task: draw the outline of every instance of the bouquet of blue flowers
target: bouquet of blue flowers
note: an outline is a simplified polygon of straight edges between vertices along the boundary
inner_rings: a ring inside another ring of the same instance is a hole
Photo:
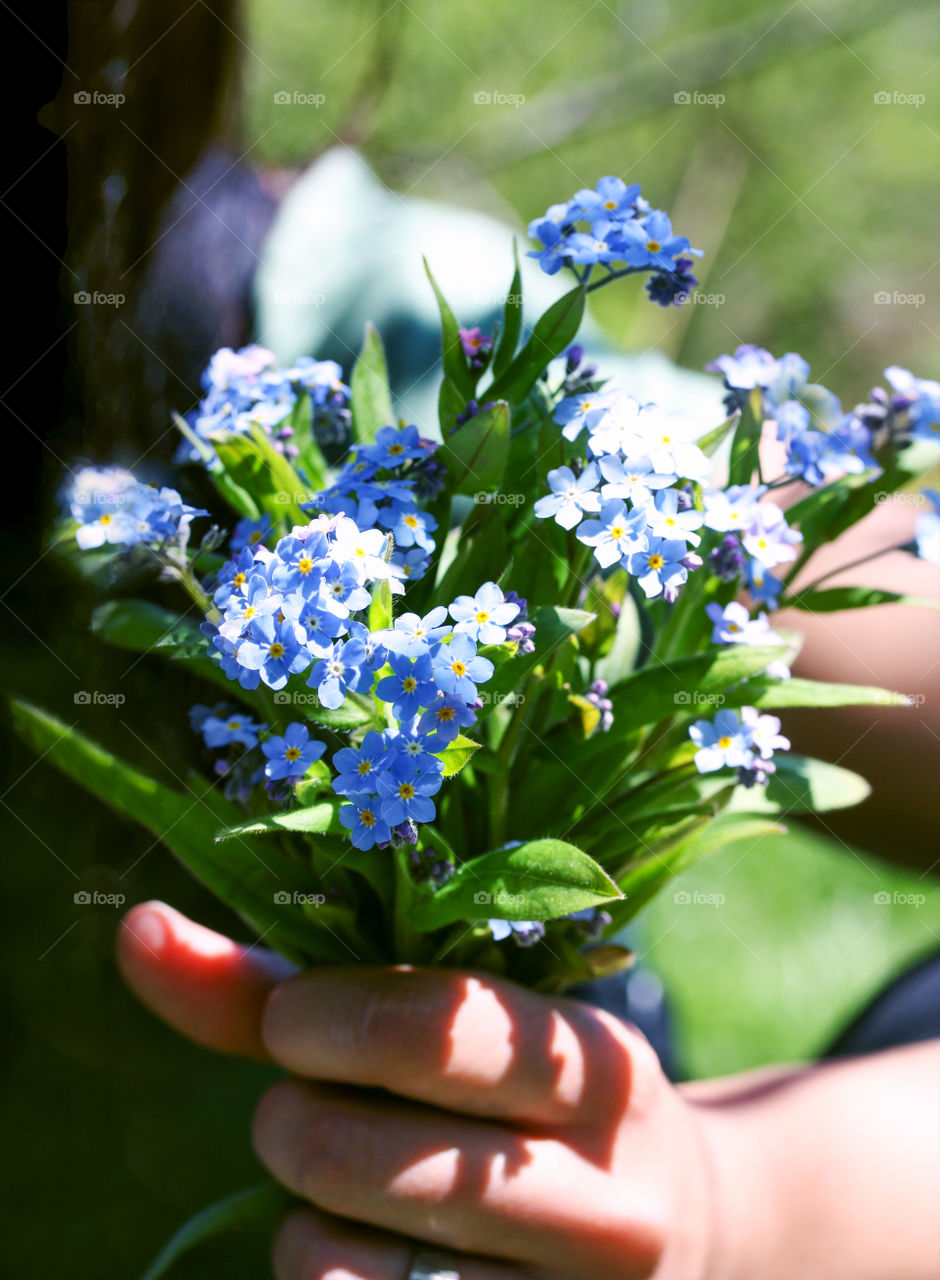
[[[178,670],[202,680],[206,694],[188,716],[208,755],[206,775],[172,790],[37,707],[16,703],[16,725],[35,750],[129,818],[143,824],[262,938],[298,964],[403,962],[491,969],[551,992],[619,970],[632,958],[618,938],[625,924],[678,872],[709,851],[777,829],[784,816],[856,803],[868,787],[848,770],[790,753],[777,713],[790,707],[905,704],[899,693],[791,677],[798,636],[775,628],[769,615],[781,607],[827,612],[901,600],[886,590],[793,583],[815,554],[935,462],[940,431],[940,387],[894,367],[868,401],[846,412],[797,356],[743,346],[708,367],[724,381],[728,418],[708,429],[608,384],[576,343],[588,293],[628,275],[643,274],[651,301],[680,306],[697,284],[689,269],[697,253],[633,187],[607,177],[530,225],[543,271],[571,271],[575,285],[527,328],[518,261],[495,332],[462,327],[428,271],[440,307],[443,367],[437,424],[397,421],[381,339],[371,326],[347,383],[336,363],[305,358],[283,369],[262,346],[216,352],[204,374],[204,400],[178,422],[181,467],[205,469],[217,499],[211,514],[118,468],[83,467],[72,474],[61,536],[110,590],[91,622],[104,643],[168,659],[168,697]],[[183,606],[175,613],[124,591],[128,571],[177,582]],[[934,509],[921,516],[911,551],[940,562],[939,498],[927,491]],[[764,476],[760,443],[767,423],[784,449],[781,474]]]
[[[790,707],[904,703],[892,692],[790,677],[798,637],[775,630],[768,616],[781,606],[817,611],[863,607],[899,599],[889,591],[792,585],[814,554],[934,462],[940,431],[940,387],[894,367],[868,401],[847,412],[798,357],[744,346],[708,366],[724,380],[728,418],[709,430],[607,384],[575,343],[589,292],[641,272],[652,301],[680,306],[697,283],[689,271],[698,252],[631,185],[606,177],[531,223],[543,271],[572,271],[576,284],[526,331],[518,263],[496,332],[461,327],[430,273],[441,314],[443,369],[436,425],[396,422],[381,339],[370,327],[347,386],[336,363],[305,358],[283,369],[262,346],[216,352],[204,374],[205,399],[178,423],[181,464],[206,469],[219,501],[211,514],[118,468],[76,470],[68,489],[69,538],[114,591],[128,565],[179,583],[186,606],[179,614],[120,594],[97,607],[91,625],[106,643],[161,656],[205,681],[206,697],[189,716],[212,761],[206,778],[181,790],[168,789],[41,710],[18,703],[17,724],[33,746],[124,814],[143,823],[265,940],[299,963],[395,962],[488,967],[550,991],[618,970],[631,956],[613,937],[671,877],[707,851],[772,830],[786,814],[855,803],[867,786],[844,769],[791,754],[776,712]],[[781,475],[764,477],[759,441],[769,421],[786,453]],[[915,551],[937,560],[938,513],[921,515]]]

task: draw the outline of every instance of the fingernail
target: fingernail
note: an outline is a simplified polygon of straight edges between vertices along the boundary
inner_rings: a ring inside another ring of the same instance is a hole
[[[137,941],[149,950],[158,954],[164,949],[167,939],[167,926],[163,918],[158,912],[151,910],[146,910],[135,915],[132,921],[126,922],[126,926]]]

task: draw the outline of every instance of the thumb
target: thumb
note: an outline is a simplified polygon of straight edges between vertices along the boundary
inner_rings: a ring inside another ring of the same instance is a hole
[[[296,971],[292,964],[277,954],[257,947],[246,947],[196,923],[164,903],[150,902],[136,906],[124,917],[117,939],[117,962],[127,984],[152,1011],[192,1040],[216,1050],[258,1058],[267,1058],[260,1036],[261,1014],[269,991]]]

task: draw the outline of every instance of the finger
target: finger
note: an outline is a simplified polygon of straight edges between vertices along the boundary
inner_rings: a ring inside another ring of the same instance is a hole
[[[304,1077],[376,1087],[461,1113],[548,1125],[583,1123],[626,1110],[637,1064],[655,1066],[655,1057],[643,1039],[613,1017],[572,1001],[553,1000],[494,977],[438,970],[349,968],[309,971],[278,987],[267,1003],[261,1032],[270,1055],[293,1073]]]
[[[300,1210],[285,1220],[274,1241],[273,1261],[276,1280],[406,1280],[422,1246],[414,1241],[350,1223],[311,1210]],[[520,1280],[523,1275],[533,1280],[532,1272],[523,1272],[511,1264],[492,1263],[468,1255],[454,1256],[454,1264],[462,1280]]]
[[[263,1098],[255,1115],[254,1142],[259,1157],[277,1180],[321,1210],[443,1247],[579,1275],[588,1248],[592,1262],[603,1261],[592,1274],[606,1276],[611,1259],[622,1272],[624,1257],[653,1256],[629,1196],[620,1187],[615,1198],[606,1171],[591,1166],[565,1143],[551,1139],[534,1139],[505,1128],[361,1090],[286,1081],[274,1086]]]
[[[163,903],[151,902],[134,907],[124,918],[117,939],[117,962],[128,985],[152,1011],[190,1038],[213,1049],[255,1057],[267,1058],[260,1032],[262,1011],[267,996],[276,983],[295,973],[295,968],[278,955],[258,948],[246,948],[194,922]]]

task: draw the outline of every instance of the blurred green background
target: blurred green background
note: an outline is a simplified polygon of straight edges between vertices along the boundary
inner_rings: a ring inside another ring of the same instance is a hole
[[[290,167],[306,163],[317,150],[350,138],[393,189],[486,210],[525,226],[532,217],[608,171],[643,183],[644,194],[705,252],[699,293],[725,300],[660,313],[639,289],[607,290],[597,297],[598,313],[613,336],[634,350],[655,346],[694,369],[741,340],[802,352],[819,378],[853,404],[900,350],[911,367],[927,367],[938,324],[935,233],[940,97],[930,91],[938,53],[936,14],[930,2],[873,0],[768,5],[736,0],[564,4],[554,0],[520,0],[490,14],[475,1],[307,4],[304,0],[255,0],[247,6],[245,130],[253,162]],[[324,104],[282,106],[273,101],[277,92],[323,94]],[[720,104],[676,102],[677,94],[723,96]],[[525,99],[521,105],[500,104],[497,96]],[[474,102],[481,91],[495,101]]]
[[[331,145],[356,145],[392,190],[488,211],[517,226],[607,171],[635,180],[706,253],[700,274],[705,301],[666,313],[648,304],[639,288],[606,291],[596,313],[614,339],[633,351],[655,346],[693,370],[743,340],[803,352],[818,377],[850,403],[863,397],[883,366],[896,360],[930,376],[937,325],[935,216],[938,101],[931,76],[939,55],[933,5],[911,1],[772,6],[718,0],[571,5],[551,0],[488,8],[466,0],[372,3],[251,0],[238,31],[242,81],[240,150],[275,189]],[[9,1275],[29,1280],[67,1270],[75,1280],[130,1280],[173,1228],[201,1205],[260,1176],[248,1148],[248,1116],[267,1070],[212,1058],[157,1024],[118,984],[111,956],[117,913],[74,905],[77,887],[124,893],[130,903],[160,896],[215,927],[244,932],[151,841],[33,759],[18,754],[4,805],[17,872],[9,887],[2,978],[11,1012],[1,1122],[23,1157],[5,1161],[3,1192],[11,1225],[6,1252]],[[693,1076],[817,1054],[889,978],[940,944],[940,890],[936,880],[794,824],[789,835],[733,848],[695,869],[675,889],[724,894],[720,906],[680,905],[668,891],[646,914],[640,949],[664,980],[675,1011],[682,1067]],[[158,772],[152,751],[182,769],[177,744],[188,741],[184,709],[204,692],[185,680],[171,700],[166,670],[152,657],[130,666],[102,650],[85,634],[93,597],[48,560],[43,581],[57,602],[17,679],[18,690],[73,720],[72,689],[121,686],[129,699],[122,711],[81,708],[81,727],[151,772]],[[238,1241],[205,1252],[178,1271],[181,1277],[238,1280],[266,1275],[263,1244]],[[324,94],[322,106],[277,105],[276,92]],[[923,904],[876,904],[875,892],[922,894]],[[526,99],[519,105],[474,101],[480,93]],[[724,96],[720,104],[675,100],[695,94]]]

